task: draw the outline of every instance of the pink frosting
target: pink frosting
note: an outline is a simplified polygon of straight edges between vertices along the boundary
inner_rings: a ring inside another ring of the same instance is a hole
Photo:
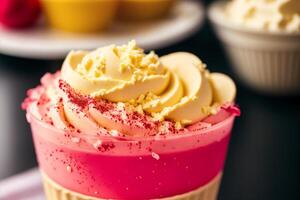
[[[36,151],[40,167],[46,174],[56,182],[64,187],[77,192],[91,196],[110,199],[152,199],[171,196],[190,191],[206,184],[222,170],[226,154],[230,133],[234,119],[233,115],[220,123],[201,131],[191,131],[187,135],[173,136],[166,138],[156,138],[141,140],[107,140],[104,137],[100,148],[96,149],[88,145],[90,139],[92,140],[97,138],[89,138],[77,140],[73,138],[66,140],[66,138],[72,137],[32,117],[30,117]]]

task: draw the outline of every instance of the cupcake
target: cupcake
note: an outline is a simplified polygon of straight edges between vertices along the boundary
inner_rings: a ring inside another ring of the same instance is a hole
[[[61,71],[54,74],[46,74],[41,80],[41,85],[28,91],[28,96],[22,105],[27,112],[27,119],[31,126],[39,167],[43,177],[45,192],[49,200],[125,199],[187,199],[212,200],[216,198],[222,174],[228,144],[235,117],[239,114],[239,110],[234,104],[236,90],[234,82],[226,75],[219,73],[210,73],[197,56],[182,51],[159,57],[153,51],[147,54],[132,41],[122,46],[113,45],[100,48],[92,52],[82,51],[71,51],[64,62]]]
[[[117,7],[117,0],[41,0],[42,7],[47,20],[51,27],[61,30],[71,32],[88,33],[100,31],[106,28],[111,23],[114,18]]]
[[[260,0],[255,1],[241,0],[234,0],[229,2],[217,2],[212,4],[209,10],[209,17],[220,39],[224,44],[225,49],[231,61],[235,71],[241,80],[253,88],[266,93],[282,95],[295,94],[300,92],[300,0],[278,0],[274,1]]]
[[[171,9],[175,4],[177,0],[121,0],[120,3],[118,13],[120,20],[139,21],[152,20],[161,18],[169,14],[169,13]]]

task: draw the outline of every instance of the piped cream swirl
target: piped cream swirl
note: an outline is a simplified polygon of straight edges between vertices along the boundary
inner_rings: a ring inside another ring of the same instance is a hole
[[[112,102],[120,102],[132,104],[136,106],[141,106],[143,110],[155,117],[161,119],[167,118],[181,123],[190,124],[205,118],[209,114],[206,109],[215,103],[213,99],[213,90],[210,83],[211,78],[209,72],[205,69],[205,65],[194,55],[185,52],[171,54],[160,58],[153,52],[147,54],[132,41],[128,45],[120,46],[113,46],[104,47],[92,52],[82,52],[84,51],[71,52],[67,57],[62,68],[62,78],[81,94],[88,95],[97,98],[102,98]],[[227,99],[228,102],[234,99]]]
[[[120,46],[113,45],[101,48],[91,52],[83,51],[71,51],[63,63],[61,72],[54,75],[47,74],[42,80],[42,86],[39,90],[35,90],[36,94],[33,99],[37,99],[32,109],[34,113],[38,113],[38,118],[49,121],[58,128],[67,130],[71,128],[90,134],[95,134],[102,130],[114,130],[127,135],[153,135],[158,133],[174,132],[174,127],[179,129],[186,125],[195,124],[214,114],[226,103],[233,103],[236,92],[235,84],[228,76],[218,73],[210,73],[198,57],[190,53],[182,52],[173,53],[159,58],[153,51],[147,54],[132,41],[126,45]],[[42,96],[48,101],[40,102]]]

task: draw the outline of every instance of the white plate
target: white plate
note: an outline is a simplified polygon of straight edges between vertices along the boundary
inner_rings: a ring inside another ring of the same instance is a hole
[[[169,17],[165,19],[154,22],[129,24],[127,23],[116,22],[110,29],[102,33],[90,35],[79,35],[61,32],[52,30],[44,25],[43,23],[32,29],[20,31],[16,31],[8,30],[0,26],[0,51],[1,53],[15,56],[40,59],[52,59],[63,58],[72,49],[93,49],[104,45],[113,44],[122,44],[128,42],[128,40],[135,39],[141,47],[147,50],[162,48],[177,42],[189,36],[196,31],[203,24],[204,18],[204,10],[202,4],[198,1],[179,1]]]
[[[0,200],[44,200],[46,199],[44,194],[41,176],[38,169],[34,168],[32,169],[22,173],[0,181]]]

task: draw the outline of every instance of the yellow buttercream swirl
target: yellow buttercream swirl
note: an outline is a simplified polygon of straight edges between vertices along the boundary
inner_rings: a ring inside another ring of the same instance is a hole
[[[160,58],[153,52],[145,54],[143,50],[137,46],[135,41],[131,41],[127,45],[119,46],[113,45],[101,48],[91,52],[83,51],[71,51],[63,64],[61,76],[68,83],[77,91],[82,94],[91,96],[95,98],[102,98],[112,102],[121,102],[132,105],[143,112],[147,112],[153,116],[162,120],[166,118],[184,124],[190,124],[201,120],[210,114],[207,110],[212,106],[219,103],[232,102],[235,95],[235,87],[231,79],[224,75],[216,74],[210,74],[205,68],[205,66],[198,57],[190,53],[180,52],[167,55]],[[214,81],[224,80],[225,86],[220,90],[229,92],[220,92],[214,83]]]

